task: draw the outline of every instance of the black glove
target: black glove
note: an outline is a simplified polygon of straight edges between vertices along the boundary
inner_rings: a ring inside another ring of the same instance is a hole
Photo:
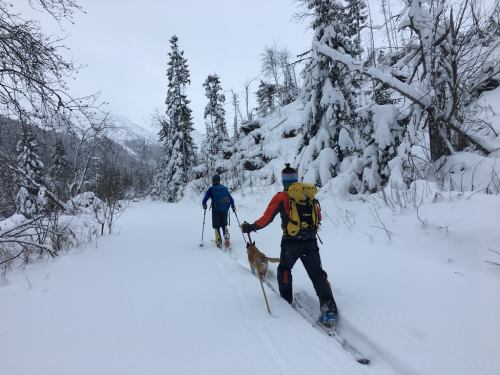
[[[241,229],[243,233],[249,233],[254,230],[253,226],[254,225],[246,222],[245,221],[242,225],[241,223]]]
[[[232,209],[234,213],[236,211],[236,207],[234,207]]]
[[[207,206],[203,206],[203,209],[206,210],[207,208]]]

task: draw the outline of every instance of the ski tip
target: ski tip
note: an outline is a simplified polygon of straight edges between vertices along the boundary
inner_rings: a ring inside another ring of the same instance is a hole
[[[370,360],[369,359],[361,358],[363,359],[358,359],[357,362],[364,365],[368,365],[370,362]]]

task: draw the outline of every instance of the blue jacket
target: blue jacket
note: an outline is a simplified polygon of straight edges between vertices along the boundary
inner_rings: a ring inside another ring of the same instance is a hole
[[[212,187],[210,187],[206,192],[205,196],[202,202],[202,206],[205,207],[209,198],[212,200],[211,206],[213,206],[213,200],[212,191]],[[235,204],[234,206],[234,201],[230,193],[228,191],[230,200],[230,205],[234,210]],[[220,185],[223,186],[225,185]]]

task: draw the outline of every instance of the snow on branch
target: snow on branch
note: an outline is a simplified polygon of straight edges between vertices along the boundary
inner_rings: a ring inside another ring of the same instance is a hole
[[[336,50],[324,45],[321,45],[317,42],[313,42],[313,46],[317,49],[317,51],[330,58],[345,65],[350,71],[357,71],[381,83],[385,83],[386,84],[414,103],[424,108],[425,108],[431,105],[430,98],[425,94],[421,93],[413,87],[399,80],[391,75],[382,72],[376,68],[373,67],[367,70],[363,70],[362,62],[356,60],[347,54],[343,54]]]
[[[52,202],[58,206],[62,209],[66,209],[66,204],[58,199],[57,196],[48,189],[42,185],[37,182],[30,176],[24,171],[18,167],[13,166],[9,164],[6,164],[8,168],[18,175],[20,175],[28,181],[35,187],[40,189],[44,189],[45,195],[49,197],[52,201]]]

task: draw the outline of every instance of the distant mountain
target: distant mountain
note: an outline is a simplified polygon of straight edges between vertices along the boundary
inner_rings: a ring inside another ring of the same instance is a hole
[[[126,117],[118,116],[114,116],[115,123],[116,129],[113,133],[111,137],[114,140],[121,143],[133,140],[141,139],[145,139],[149,142],[154,143],[158,143],[158,135],[134,123]]]
[[[112,134],[111,138],[122,145],[131,141],[145,139],[149,143],[158,143],[158,137],[157,130],[152,131],[144,128],[134,123],[128,118],[121,116],[114,116],[114,118],[116,129]],[[199,149],[206,135],[195,129],[191,134],[196,145]]]

